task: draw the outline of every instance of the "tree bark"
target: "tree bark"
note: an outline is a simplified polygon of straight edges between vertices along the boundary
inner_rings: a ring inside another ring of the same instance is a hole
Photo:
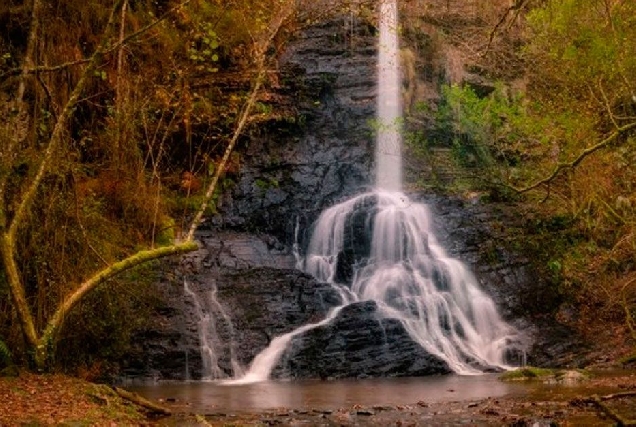
[[[127,391],[118,387],[114,387],[113,390],[121,397],[139,406],[156,414],[165,415],[171,415],[172,413],[169,409],[157,404],[138,395],[138,394]]]
[[[6,188],[7,181],[16,149],[25,132],[22,128],[28,128],[27,111],[27,105],[24,101],[24,94],[26,90],[27,77],[29,76],[29,69],[33,68],[34,60],[40,25],[40,14],[42,7],[42,0],[33,0],[31,16],[31,22],[26,51],[23,63],[20,72],[20,79],[15,100],[16,114],[8,136],[8,144],[0,153],[0,201],[4,201],[4,192]],[[4,229],[7,223],[6,214],[2,205],[0,203],[0,230]]]
[[[7,234],[3,234],[0,243],[0,252],[7,277],[7,280],[14,306],[17,312],[17,316],[27,344],[29,347],[36,348],[38,341],[38,337],[32,315],[26,298],[25,291],[17,264],[15,260],[15,243]]]

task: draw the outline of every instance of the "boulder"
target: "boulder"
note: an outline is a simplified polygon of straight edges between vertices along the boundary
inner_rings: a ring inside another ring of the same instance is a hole
[[[448,366],[445,362],[429,353],[411,339],[399,320],[383,318],[379,315],[376,303],[372,301],[365,301],[352,304],[342,309],[334,320],[328,324],[310,330],[295,338],[274,371],[274,376],[284,378],[319,378],[326,379],[354,377],[392,377],[446,374],[451,372]]]

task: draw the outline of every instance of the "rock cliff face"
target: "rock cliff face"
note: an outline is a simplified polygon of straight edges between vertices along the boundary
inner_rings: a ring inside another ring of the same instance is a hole
[[[237,366],[244,367],[276,336],[310,322],[320,321],[341,299],[328,284],[320,283],[294,268],[293,243],[305,241],[311,224],[325,207],[369,189],[373,173],[371,121],[375,112],[375,35],[366,25],[347,28],[344,21],[335,21],[308,29],[288,50],[280,63],[283,78],[280,93],[297,103],[298,113],[293,123],[269,123],[252,132],[241,150],[242,165],[234,187],[222,198],[218,215],[210,219],[199,235],[201,249],[168,270],[165,279],[157,285],[163,297],[152,327],[139,333],[132,351],[121,364],[121,375],[128,378],[197,379],[204,374],[201,327],[213,350],[212,360],[219,376],[235,376]],[[474,201],[417,193],[409,197],[432,206],[440,240],[452,255],[467,263],[475,272],[485,290],[492,295],[506,319],[528,333],[530,363],[541,365],[567,362],[576,341],[547,315],[557,299],[553,291],[533,270],[531,261],[511,243],[497,223],[517,224],[519,220],[512,211]],[[333,322],[296,337],[272,373],[277,377],[312,378],[424,375],[448,372],[448,367],[415,344],[398,321],[378,318],[374,302],[360,302],[343,309]],[[360,255],[360,248],[348,247],[338,267],[338,276],[346,283],[352,271],[348,266]],[[365,225],[353,221],[354,235],[364,234]],[[190,294],[184,290],[184,281],[188,283]]]
[[[245,149],[241,153],[242,165],[236,186],[223,197],[218,216],[213,219],[213,226],[229,229],[272,234],[287,244],[292,243],[297,222],[305,230],[324,208],[361,191],[371,183],[373,137],[370,123],[375,113],[376,75],[376,40],[370,29],[363,25],[356,26],[353,33],[344,20],[331,22],[308,29],[296,41],[292,42],[280,61],[281,81],[280,95],[291,98],[298,111],[293,123],[273,123],[253,131]]]
[[[379,377],[421,376],[439,374],[446,374],[451,372],[446,363],[427,352],[412,340],[398,319],[382,319],[377,313],[377,304],[373,301],[364,301],[346,306],[333,321],[326,325],[313,329],[294,339],[273,373],[274,377],[287,378],[308,378]]]

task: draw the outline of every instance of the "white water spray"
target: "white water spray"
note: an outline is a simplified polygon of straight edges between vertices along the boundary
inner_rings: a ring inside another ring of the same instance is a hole
[[[430,215],[425,205],[413,203],[402,193],[378,191],[361,195],[326,210],[316,223],[305,261],[305,270],[319,279],[333,283],[339,255],[346,249],[345,243],[356,237],[348,234],[353,227],[352,220],[355,215],[363,215],[359,222],[371,224],[372,234],[369,258],[360,258],[354,270],[350,296],[345,302],[374,300],[383,316],[400,320],[411,337],[430,353],[445,361],[453,371],[462,374],[475,374],[491,368],[507,369],[506,354],[517,338],[515,330],[502,321],[492,300],[480,290],[475,278],[461,262],[448,256],[437,240],[431,227]]]
[[[378,70],[378,134],[376,144],[376,191],[360,195],[324,211],[316,223],[305,257],[299,259],[298,265],[318,279],[332,284],[342,298],[342,305],[333,310],[320,322],[304,326],[272,340],[270,346],[257,355],[245,376],[231,383],[248,383],[266,380],[289,344],[295,336],[328,323],[348,304],[358,301],[374,300],[382,316],[399,320],[412,339],[433,355],[445,361],[452,370],[461,374],[477,374],[492,368],[507,369],[506,356],[517,340],[516,331],[501,319],[492,300],[481,291],[475,278],[461,262],[448,256],[433,234],[430,216],[426,206],[412,202],[401,192],[401,111],[399,77],[398,12],[396,0],[380,0],[380,32]],[[356,254],[356,262],[352,267],[352,281],[348,285],[336,283],[336,266],[345,250],[369,244],[367,254]],[[370,243],[355,242],[354,220],[368,225],[371,231]]]

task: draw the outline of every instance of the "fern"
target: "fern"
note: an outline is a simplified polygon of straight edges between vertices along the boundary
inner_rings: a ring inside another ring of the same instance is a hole
[[[0,366],[9,366],[13,365],[12,355],[10,349],[2,339],[0,339]]]

